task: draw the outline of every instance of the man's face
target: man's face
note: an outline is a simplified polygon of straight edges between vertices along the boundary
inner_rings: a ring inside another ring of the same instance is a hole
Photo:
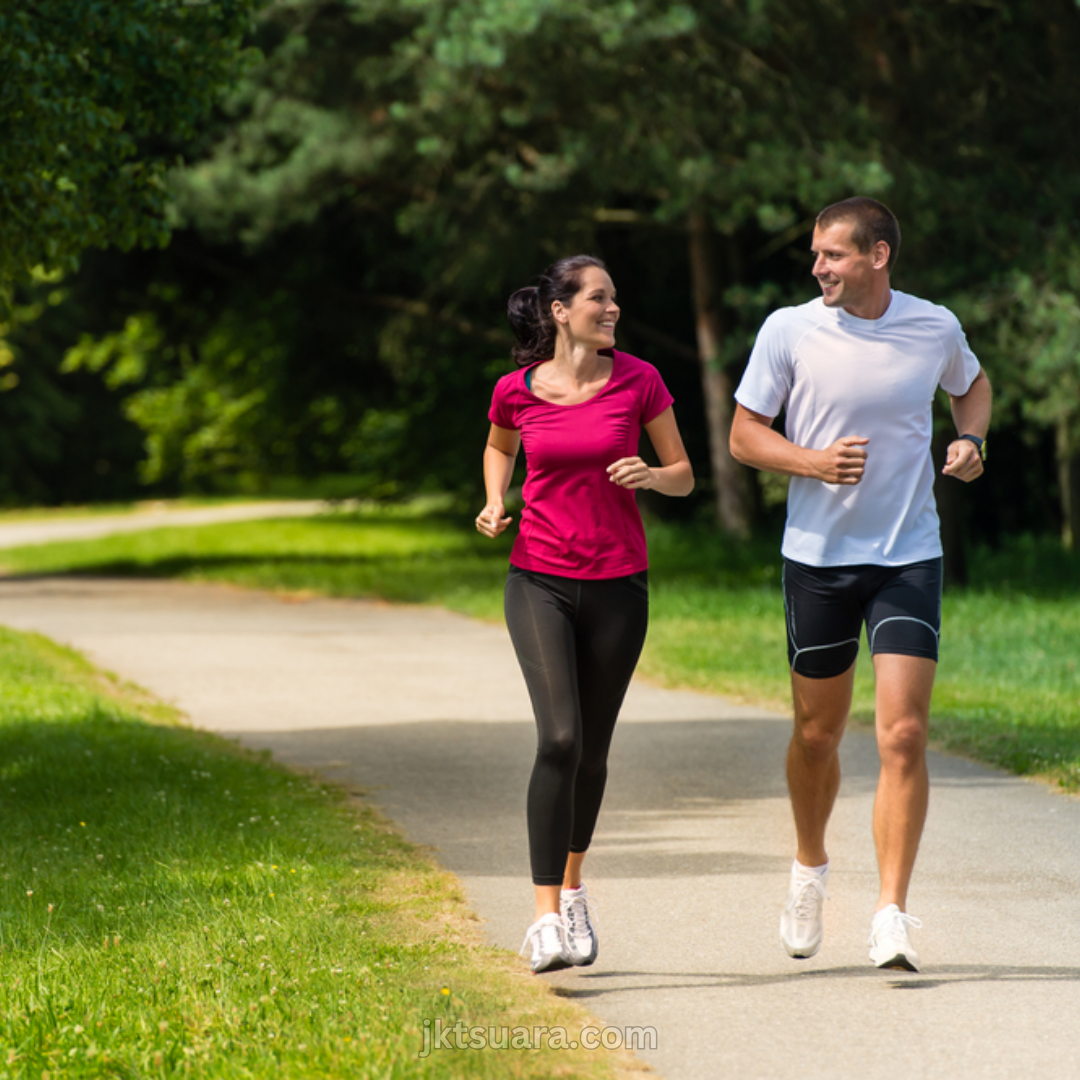
[[[812,251],[815,257],[812,272],[822,289],[824,303],[829,307],[842,307],[850,313],[862,317],[874,317],[863,314],[873,304],[875,287],[883,271],[887,272],[888,245],[879,242],[864,253],[859,251],[852,239],[853,222],[839,221],[823,229],[816,227],[813,234]]]

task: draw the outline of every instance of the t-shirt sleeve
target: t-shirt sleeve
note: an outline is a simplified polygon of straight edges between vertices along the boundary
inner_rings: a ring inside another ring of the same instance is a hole
[[[643,363],[643,377],[640,384],[641,416],[641,424],[648,424],[667,409],[673,405],[674,399],[668,390],[656,368],[651,365]]]
[[[945,352],[944,369],[938,384],[948,393],[955,396],[961,396],[967,393],[980,371],[980,364],[970,347],[960,323],[952,313],[948,312],[948,333],[944,340]]]
[[[511,376],[505,376],[496,383],[488,416],[491,423],[501,428],[509,430],[516,430],[515,411],[513,402],[514,394],[511,387]]]
[[[791,390],[793,375],[793,367],[789,336],[781,317],[782,311],[769,316],[759,331],[746,369],[735,394],[736,401],[749,411],[774,419],[784,406]]]

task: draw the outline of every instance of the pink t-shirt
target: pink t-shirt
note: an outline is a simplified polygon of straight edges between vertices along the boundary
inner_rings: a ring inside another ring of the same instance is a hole
[[[641,429],[672,405],[673,400],[655,367],[629,354],[613,351],[612,377],[595,396],[579,404],[563,405],[543,401],[525,386],[525,368],[512,372],[497,381],[488,418],[499,427],[520,432],[527,468],[524,492],[525,503],[510,561],[521,569],[580,579],[604,579],[631,575],[648,568],[645,535],[634,492],[610,482],[606,468],[621,458],[637,455]]]

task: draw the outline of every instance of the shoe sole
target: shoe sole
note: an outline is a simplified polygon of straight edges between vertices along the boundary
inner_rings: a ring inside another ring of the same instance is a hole
[[[785,950],[790,958],[799,960],[812,958],[820,949],[821,942],[811,949],[794,950],[785,943]]]
[[[918,968],[901,952],[890,959],[875,963],[876,968],[884,970],[903,970],[914,973],[918,973]]]
[[[599,951],[595,951],[590,954],[579,954],[572,951],[571,955],[574,966],[590,966],[596,961]]]
[[[559,957],[552,957],[542,962],[540,966],[531,968],[534,974],[547,973],[566,969],[573,966],[572,961]]]

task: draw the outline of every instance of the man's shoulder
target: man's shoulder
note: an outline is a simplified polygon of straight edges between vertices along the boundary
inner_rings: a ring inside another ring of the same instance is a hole
[[[780,335],[787,337],[800,336],[815,327],[835,320],[820,297],[804,303],[780,308],[772,312],[765,320],[761,328],[761,333]]]
[[[924,323],[928,326],[945,330],[960,329],[960,322],[956,315],[948,308],[940,304],[893,289],[893,302],[898,304],[897,319],[906,320]]]

